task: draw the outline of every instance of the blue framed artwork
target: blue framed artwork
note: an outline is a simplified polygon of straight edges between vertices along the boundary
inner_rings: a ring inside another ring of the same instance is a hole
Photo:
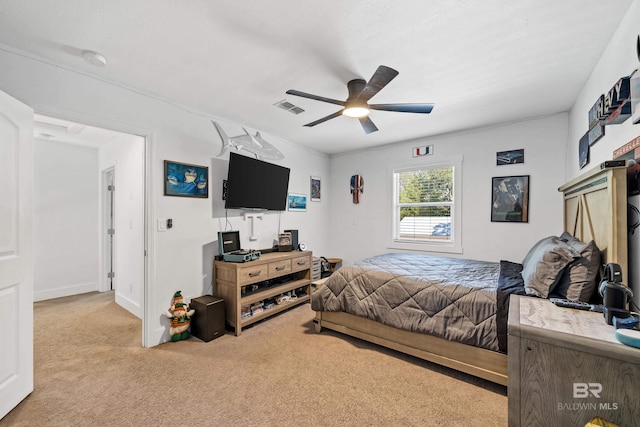
[[[208,198],[208,167],[169,161],[165,159],[164,164],[164,176],[165,180],[164,191],[164,196],[173,196],[203,198]]]
[[[288,193],[288,211],[306,211],[307,203],[307,196],[303,194]]]

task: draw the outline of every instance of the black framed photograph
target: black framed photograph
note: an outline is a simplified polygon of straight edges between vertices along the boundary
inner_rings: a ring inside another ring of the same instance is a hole
[[[165,179],[164,192],[164,196],[172,196],[202,198],[208,198],[208,167],[169,161],[165,159],[164,164],[164,181]]]
[[[491,217],[491,222],[528,222],[529,188],[530,175],[524,175],[520,176],[492,177],[492,194]]]
[[[517,150],[502,151],[496,153],[496,162],[497,166],[506,165],[511,164],[524,163],[524,149],[515,149]]]
[[[310,200],[314,202],[318,202],[321,201],[321,178],[316,176],[311,176],[310,179]]]
[[[582,170],[589,162],[589,158],[590,150],[589,141],[587,135],[584,135],[579,141],[579,145],[578,149],[579,153],[579,166]]]

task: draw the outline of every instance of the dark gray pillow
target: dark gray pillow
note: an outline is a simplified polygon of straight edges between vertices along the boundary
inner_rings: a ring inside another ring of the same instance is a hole
[[[601,262],[601,254],[593,239],[587,243],[584,243],[565,232],[560,236],[561,240],[565,241],[575,250],[580,253],[581,257],[572,262],[565,270],[557,286],[554,290],[554,294],[567,299],[588,302],[591,298],[597,286],[597,279]]]
[[[541,240],[534,245],[522,262],[523,267],[522,276],[524,281],[525,291],[528,295],[532,295],[544,298],[547,298],[560,279],[565,268],[576,259],[580,258],[580,254],[567,243],[555,236],[551,236]]]

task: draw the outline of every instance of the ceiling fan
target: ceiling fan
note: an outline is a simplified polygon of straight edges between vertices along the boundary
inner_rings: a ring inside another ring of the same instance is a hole
[[[358,118],[366,134],[379,130],[368,116],[371,110],[378,110],[400,112],[405,112],[427,114],[431,112],[434,106],[432,103],[415,103],[409,104],[403,103],[381,104],[368,104],[368,101],[374,96],[399,74],[399,72],[389,67],[380,65],[368,82],[362,79],[356,79],[352,80],[347,83],[348,93],[348,97],[346,101],[342,101],[315,95],[291,89],[285,92],[288,94],[343,106],[343,108],[337,112],[310,123],[303,125],[307,127],[311,127],[342,115],[350,117]]]

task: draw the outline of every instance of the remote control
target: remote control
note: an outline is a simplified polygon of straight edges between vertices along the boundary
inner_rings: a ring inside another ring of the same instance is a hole
[[[591,310],[594,308],[591,304],[579,301],[557,298],[550,298],[551,302],[558,306],[576,309],[585,310]]]

